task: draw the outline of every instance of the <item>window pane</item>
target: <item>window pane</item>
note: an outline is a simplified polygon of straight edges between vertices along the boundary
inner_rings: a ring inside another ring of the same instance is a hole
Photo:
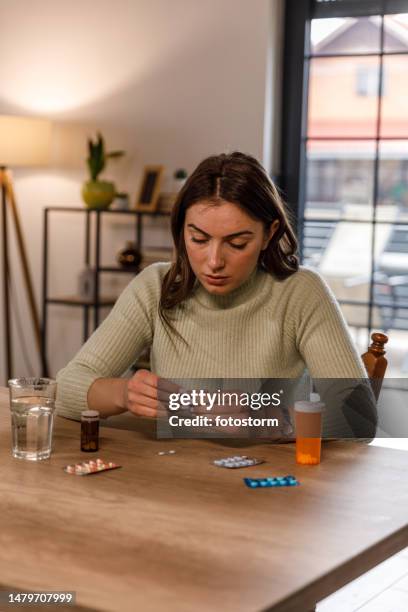
[[[398,15],[387,15],[384,19],[384,50],[387,52],[394,51],[392,52],[408,51],[408,14],[400,14]]]
[[[375,291],[374,295],[380,319],[380,328],[390,335],[389,356],[390,365],[399,372],[393,375],[407,375],[408,371],[408,225],[381,224],[376,227],[376,242],[382,245],[376,257]]]
[[[338,219],[343,218],[361,220],[371,220],[373,215],[373,190],[375,147],[375,141],[316,141],[310,140],[307,145],[306,186],[305,216],[309,219],[321,218],[326,219]]]
[[[311,23],[311,53],[324,54],[380,52],[380,37],[381,21],[379,17],[362,17],[360,18],[344,18],[314,19]]]
[[[378,195],[378,199],[376,215],[378,220],[399,221],[408,221],[408,140],[402,141],[395,141],[381,141],[380,146],[379,186]]]
[[[323,275],[338,299],[367,302],[369,301],[369,283],[371,268],[370,255],[373,229],[371,223],[363,223],[339,221],[331,221],[323,222],[307,220],[304,225],[303,242],[303,262],[319,270]]]
[[[408,138],[407,88],[408,70],[408,55],[394,55],[392,56],[384,56],[384,82],[382,102],[381,127],[381,136],[385,137]]]
[[[379,57],[356,57],[354,58],[315,58],[310,61],[308,117],[308,136],[312,138],[319,137],[375,137],[378,107]]]
[[[341,302],[340,307],[349,327],[350,331],[358,352],[361,355],[366,352],[369,344],[369,332],[368,328],[369,314],[369,310],[368,306],[359,306],[343,304]]]
[[[336,221],[330,221],[324,222],[318,221],[305,221],[303,232],[303,264],[316,268],[320,268],[320,264],[325,255],[327,249],[329,248],[331,239],[336,228]]]
[[[376,242],[377,246],[376,269],[377,271],[390,277],[404,276],[408,287],[408,225],[382,224],[378,224],[376,228]],[[406,298],[408,301],[408,292]]]

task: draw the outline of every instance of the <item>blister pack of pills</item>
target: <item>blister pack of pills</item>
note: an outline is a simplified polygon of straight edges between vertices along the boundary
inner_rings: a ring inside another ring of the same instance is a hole
[[[120,468],[121,466],[113,462],[107,461],[98,458],[96,459],[87,461],[72,465],[68,465],[63,468],[66,473],[81,476],[98,473],[109,470]]]
[[[300,485],[299,481],[292,475],[281,477],[255,478],[245,478],[243,479],[246,485],[250,488],[256,488],[279,487],[296,486]]]
[[[248,467],[264,463],[264,459],[249,457],[245,455],[241,456],[234,456],[216,459],[212,463],[218,467],[229,468],[237,468]]]

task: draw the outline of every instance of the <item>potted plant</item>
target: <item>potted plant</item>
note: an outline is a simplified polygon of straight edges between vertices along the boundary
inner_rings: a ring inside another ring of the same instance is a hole
[[[82,188],[82,197],[86,204],[90,208],[107,208],[113,200],[115,196],[115,186],[113,182],[97,179],[104,169],[108,159],[117,158],[124,156],[124,151],[105,152],[105,148],[104,139],[99,132],[94,143],[92,139],[88,139],[88,154],[87,163],[90,174],[90,180],[86,181]]]

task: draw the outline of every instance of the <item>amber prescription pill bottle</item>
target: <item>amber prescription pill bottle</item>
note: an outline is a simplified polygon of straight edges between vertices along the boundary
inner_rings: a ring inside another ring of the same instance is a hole
[[[315,465],[320,463],[321,457],[321,442],[322,420],[322,415],[325,405],[320,399],[318,394],[312,393],[310,397],[310,401],[299,401],[295,402],[296,449],[296,462],[305,465]]]
[[[87,452],[99,451],[99,412],[94,410],[86,410],[81,413],[81,450]]]

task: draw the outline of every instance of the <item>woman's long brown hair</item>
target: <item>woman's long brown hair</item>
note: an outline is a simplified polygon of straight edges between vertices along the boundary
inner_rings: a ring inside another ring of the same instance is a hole
[[[216,205],[224,201],[236,204],[253,218],[263,222],[266,231],[275,220],[279,220],[279,227],[265,250],[261,252],[258,265],[278,279],[287,278],[298,270],[299,262],[296,253],[298,244],[282,199],[277,189],[260,163],[252,156],[239,152],[208,157],[202,161],[188,179],[179,194],[172,210],[171,219],[171,227],[175,250],[175,261],[163,279],[159,309],[159,315],[167,329],[177,333],[170,320],[171,310],[185,301],[191,293],[196,280],[188,259],[184,238],[184,223],[187,209],[194,204],[203,201],[210,201]]]

